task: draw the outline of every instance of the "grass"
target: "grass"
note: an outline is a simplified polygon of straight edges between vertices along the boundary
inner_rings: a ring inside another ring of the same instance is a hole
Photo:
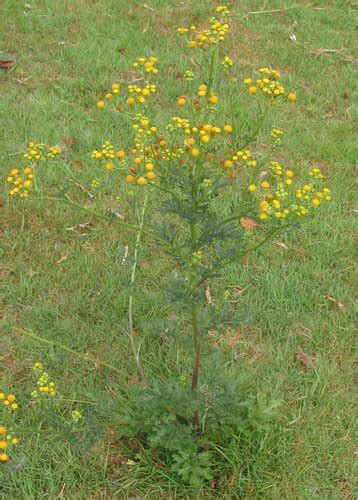
[[[251,322],[214,340],[229,361],[233,361],[239,373],[247,374],[248,392],[272,391],[283,400],[279,417],[258,448],[243,456],[241,443],[220,451],[224,459],[219,468],[220,490],[207,489],[201,495],[246,498],[352,498],[354,494],[353,445],[352,354],[354,263],[353,228],[355,147],[352,139],[355,89],[355,75],[351,2],[259,2],[230,2],[237,15],[229,51],[236,63],[237,91],[225,111],[229,117],[234,109],[245,128],[256,111],[243,90],[242,79],[260,65],[269,65],[282,71],[300,98],[297,106],[279,111],[273,123],[286,131],[286,166],[323,165],[329,173],[334,198],[327,212],[306,222],[303,232],[287,234],[248,259],[247,265],[230,267],[225,286],[232,289],[232,300],[247,312]],[[89,152],[106,139],[126,144],[129,126],[96,111],[94,104],[109,83],[128,73],[131,61],[144,53],[156,52],[166,70],[159,120],[165,121],[177,92],[177,77],[190,66],[189,54],[184,55],[177,42],[176,27],[196,17],[203,19],[212,12],[212,2],[149,0],[145,3],[129,1],[37,0],[29,8],[15,0],[2,2],[2,59],[13,57],[16,64],[0,73],[3,95],[0,104],[3,119],[1,157],[5,178],[8,165],[15,168],[28,139],[63,144],[65,136],[76,139],[74,146],[67,145],[67,160],[48,167],[44,183],[51,192],[54,181],[66,185],[70,176],[88,187],[94,177],[100,179],[107,206],[130,216],[127,189],[116,176],[112,182],[89,159]],[[20,395],[32,389],[31,364],[40,359],[54,376],[61,392],[88,415],[92,406],[127,390],[128,379],[55,348],[42,345],[13,332],[16,325],[118,366],[127,373],[134,371],[126,329],[130,255],[123,266],[125,247],[132,244],[132,234],[52,202],[30,200],[27,212],[5,196],[4,253],[4,319],[2,333],[2,386]],[[85,452],[32,429],[36,423],[30,417],[15,458],[0,470],[0,487],[4,498],[61,498],[194,497],[194,492],[159,464],[143,449],[132,450],[112,436],[95,441]],[[151,375],[163,377],[181,372],[181,363],[154,324],[154,319],[170,312],[161,292],[164,258],[153,253],[150,240],[145,237],[139,268],[140,295],[135,318],[143,331],[142,355]],[[301,352],[315,360],[307,370],[296,358]],[[93,230],[65,230],[91,220]],[[128,459],[135,459],[136,466],[124,465]],[[327,297],[339,300],[342,307]]]

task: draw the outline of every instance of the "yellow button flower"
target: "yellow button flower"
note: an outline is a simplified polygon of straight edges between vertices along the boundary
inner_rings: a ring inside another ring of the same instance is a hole
[[[145,177],[141,176],[137,179],[137,184],[141,186],[143,186],[147,184],[147,179],[146,181]]]

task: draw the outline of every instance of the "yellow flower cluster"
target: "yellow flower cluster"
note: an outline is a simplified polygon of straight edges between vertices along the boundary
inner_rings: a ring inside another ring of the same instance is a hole
[[[9,191],[9,196],[18,196],[21,198],[28,198],[29,194],[29,191],[32,186],[33,181],[33,177],[34,177],[32,168],[26,166],[21,174],[18,168],[11,169],[7,178],[7,182],[13,186]]]
[[[257,161],[252,158],[250,150],[240,150],[236,151],[230,150],[224,157],[220,158],[219,162],[228,172],[228,177],[232,179],[237,177],[236,169],[241,168],[245,166],[253,167],[257,166]]]
[[[109,171],[113,170],[114,166],[114,164],[112,160],[114,160],[115,156],[114,148],[110,141],[105,141],[102,145],[100,150],[93,150],[91,154],[91,157],[102,162],[103,162],[105,170]]]
[[[154,65],[157,63],[158,59],[157,57],[152,56],[147,59],[144,57],[140,57],[133,63],[133,67],[138,68],[143,68],[145,72],[149,73],[158,74],[158,68]]]
[[[82,415],[80,411],[76,409],[71,412],[71,416],[75,423],[78,423],[79,421],[82,417]]]
[[[281,76],[279,72],[275,70],[264,67],[259,69],[262,76],[262,78],[257,79],[254,84],[251,78],[245,78],[243,82],[247,85],[249,94],[254,95],[260,90],[263,94],[267,96],[272,100],[284,95],[286,91],[284,87],[281,82]],[[289,100],[294,101],[297,99],[295,92],[290,92],[287,96]]]
[[[281,138],[283,134],[283,130],[279,129],[273,128],[270,133],[270,135],[275,141],[275,142],[279,143],[281,142]]]
[[[136,98],[131,95],[126,99],[127,104],[132,105],[137,101],[137,102],[142,104],[146,102],[146,98],[152,94],[156,93],[156,85],[152,84],[148,84],[142,87],[134,85],[128,85],[128,93],[131,94],[135,94]]]
[[[49,374],[45,370],[44,372],[43,366],[40,362],[36,362],[34,366],[34,371],[38,378],[37,383],[38,389],[33,391],[32,391],[31,395],[35,398],[39,398],[39,395],[53,397],[56,395],[56,390],[54,382],[50,380]]]
[[[233,66],[233,60],[228,56],[226,56],[222,59],[221,64],[221,65],[227,68],[229,68]]]
[[[313,176],[313,181],[305,183],[298,188],[293,187],[296,176],[292,170],[283,168],[279,162],[274,161],[270,161],[269,166],[269,172],[265,172],[259,182],[250,184],[247,189],[259,197],[259,203],[260,219],[265,220],[271,217],[278,219],[285,219],[289,217],[301,217],[309,214],[312,207],[318,207],[322,201],[330,201],[331,199],[329,188],[321,186],[323,175],[319,169],[315,168],[308,172],[308,176]]]
[[[141,114],[137,114],[134,119],[133,129],[135,130],[134,147],[127,154],[121,148],[115,152],[114,147],[109,141],[105,141],[100,149],[92,151],[91,157],[104,163],[105,170],[109,171],[114,168],[114,160],[116,156],[122,167],[128,169],[126,180],[129,183],[135,183],[141,186],[153,181],[156,177],[154,171],[154,162],[162,158],[168,157],[170,151],[166,149],[167,143],[162,135],[157,135],[157,128],[151,124],[149,119],[145,116]],[[153,143],[153,136],[155,136],[155,143]]]
[[[210,26],[203,30],[197,30],[196,26],[193,25],[188,28],[179,27],[177,31],[179,34],[188,36],[189,44],[190,47],[195,47],[202,48],[209,47],[215,44],[224,40],[226,34],[229,29],[229,24],[220,21],[213,17],[210,20]],[[225,6],[218,6],[222,9],[216,11],[223,16],[227,15],[230,13],[229,9]]]
[[[229,15],[231,11],[229,9],[226,5],[220,5],[216,7],[216,10],[220,15],[225,16]]]
[[[16,401],[16,397],[14,394],[10,394],[6,395],[4,392],[0,392],[0,400],[3,404],[5,406],[11,410],[16,411],[19,407]]]
[[[18,439],[9,434],[7,434],[7,430],[5,426],[0,426],[0,462],[4,462],[8,461],[9,457],[8,452],[9,448],[18,444]]]
[[[130,106],[134,105],[135,103],[144,104],[150,95],[156,93],[156,85],[152,84],[147,80],[146,84],[142,86],[131,84],[127,85],[127,90],[125,93],[124,102]],[[133,67],[143,69],[145,73],[148,73],[148,79],[150,75],[158,75],[158,68],[155,66],[159,58],[152,56],[147,59],[143,57],[138,58],[133,64]],[[97,109],[104,109],[106,101],[109,101],[116,97],[120,97],[120,87],[119,83],[112,83],[110,91],[105,94],[104,98],[97,102]],[[116,104],[114,107],[117,111],[121,111],[122,107],[121,103],[115,100]]]
[[[127,98],[126,96],[125,101],[130,107],[136,103],[143,104],[146,102],[146,98],[152,94],[156,93],[156,85],[152,84],[147,84],[141,87],[141,86],[130,84],[127,87]],[[97,101],[97,105],[98,109],[103,109],[105,106],[105,101],[112,99],[115,95],[119,95],[119,84],[112,84],[112,92],[107,93],[104,100]],[[122,104],[117,104],[114,108],[118,111],[122,110]]]
[[[143,137],[141,136],[149,136],[156,133],[157,129],[156,127],[150,124],[150,120],[146,117],[140,114],[138,114],[135,118],[135,123],[133,124],[133,128],[136,132],[136,147],[140,147],[142,142],[141,138]]]
[[[206,97],[207,99],[208,104],[217,104],[219,100],[219,99],[216,93],[212,91],[208,93],[208,86],[204,84],[200,84],[197,91],[197,96],[200,97]]]
[[[47,146],[43,143],[39,143],[29,142],[27,151],[23,154],[24,159],[31,162],[38,162],[46,157],[50,158],[54,158],[62,153],[62,148],[58,146]]]
[[[54,158],[62,153],[62,149],[58,146],[50,146],[50,147],[47,153],[47,157],[50,158]]]
[[[188,81],[192,81],[193,77],[194,77],[194,73],[190,70],[186,70],[183,75],[184,78]]]
[[[37,161],[41,160],[43,156],[43,152],[45,145],[40,143],[38,144],[33,142],[29,142],[28,145],[28,149],[24,154],[24,159],[28,160],[29,161]]]
[[[108,101],[117,96],[120,94],[120,87],[118,83],[113,83],[112,82],[110,91],[105,94],[104,98],[105,100],[99,100],[97,103],[97,108],[99,109],[103,109],[105,105],[105,101],[106,99]],[[117,105],[116,108],[119,111],[123,108],[119,105]]]
[[[189,120],[177,116],[173,116],[171,120],[175,123],[175,127],[179,130],[183,130],[186,134],[190,134],[191,132]],[[168,124],[170,125],[167,125],[167,130],[172,131],[170,132],[174,131],[174,127],[172,124]]]
[[[167,145],[167,142],[162,135],[156,135],[156,127],[151,125],[150,120],[146,117],[142,115],[136,115],[133,127],[135,131],[135,138],[134,143],[135,147],[131,150],[127,165],[129,171],[126,177],[126,182],[132,184],[134,183],[140,186],[145,186],[148,182],[152,182],[157,177],[154,171],[155,167],[155,162],[163,158],[163,154],[159,153],[160,149],[164,150]],[[154,133],[156,141],[153,145],[151,137]]]
[[[232,133],[233,128],[230,124],[226,124],[220,127],[211,123],[200,124],[191,126],[189,120],[176,116],[172,116],[172,122],[165,128],[173,135],[175,132],[182,133],[186,136],[183,138],[174,139],[173,146],[171,149],[171,158],[177,157],[180,164],[184,162],[183,154],[185,152],[194,158],[202,157],[207,161],[213,160],[214,156],[209,145],[214,140],[222,133],[228,134]],[[200,149],[203,147],[203,151]]]

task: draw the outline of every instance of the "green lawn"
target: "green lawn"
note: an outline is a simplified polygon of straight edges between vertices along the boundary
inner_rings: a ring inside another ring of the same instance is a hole
[[[43,338],[60,342],[81,353],[106,361],[129,373],[134,371],[127,329],[128,284],[133,232],[101,222],[60,203],[29,198],[27,205],[8,198],[5,183],[8,170],[21,164],[21,154],[29,140],[66,146],[66,158],[46,166],[40,182],[49,196],[55,194],[54,183],[70,189],[76,199],[85,203],[86,195],[68,179],[73,179],[90,189],[92,179],[99,179],[102,204],[131,218],[130,190],[118,173],[109,179],[90,157],[90,152],[107,139],[126,148],[129,143],[130,125],[116,115],[96,110],[96,102],[112,82],[130,77],[132,60],[155,52],[164,68],[155,100],[157,121],[164,124],[180,91],[178,77],[191,66],[189,50],[183,51],[176,32],[178,26],[206,19],[213,12],[214,1],[138,0],[34,0],[28,4],[14,0],[2,0],[1,60],[15,59],[10,69],[0,69],[2,130],[1,159],[4,183],[4,318],[1,337],[1,386],[24,400],[34,387],[33,363],[40,360],[47,367],[70,408],[78,407],[90,421],[93,406],[104,405],[120,393],[124,405],[128,379],[92,363],[14,333],[13,326],[31,330]],[[285,145],[279,154],[287,167],[319,165],[327,170],[333,198],[328,208],[306,222],[302,231],[285,234],[248,259],[247,264],[230,267],[223,289],[230,288],[232,302],[246,313],[250,321],[212,341],[246,379],[245,393],[271,392],[283,401],[278,417],[257,447],[243,453],[240,443],[223,451],[215,485],[206,485],[198,496],[237,498],[354,498],[353,400],[354,246],[354,164],[356,156],[353,134],[356,64],[358,59],[353,49],[353,2],[313,2],[236,0],[228,3],[236,16],[227,51],[236,64],[230,81],[220,80],[220,93],[237,78],[237,86],[224,110],[228,118],[236,111],[245,130],[256,110],[241,81],[263,65],[281,70],[289,87],[297,91],[297,105],[279,109],[252,148],[264,147],[265,135],[272,125],[285,130]],[[194,498],[197,494],[145,450],[132,448],[111,434],[94,439],[89,446],[80,447],[41,431],[30,407],[17,410],[26,422],[16,453],[8,464],[0,464],[0,490],[4,498]],[[156,253],[149,238],[144,238],[138,277],[141,288],[134,316],[142,331],[142,356],[151,377],[179,376],[191,362],[178,356],[153,320],[172,311],[162,294],[163,256]],[[306,368],[298,358],[303,353],[314,361]],[[90,231],[77,225],[91,222]],[[74,138],[75,144],[68,144],[63,138]],[[127,244],[130,253],[123,264]],[[213,301],[221,290],[213,289]],[[203,83],[198,75],[193,83]]]

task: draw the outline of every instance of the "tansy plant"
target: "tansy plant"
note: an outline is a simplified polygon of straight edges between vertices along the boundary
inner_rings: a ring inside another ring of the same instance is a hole
[[[113,404],[109,413],[120,420],[120,433],[139,438],[145,445],[157,450],[162,460],[186,481],[196,486],[213,477],[214,461],[219,459],[215,451],[220,443],[228,443],[235,436],[265,429],[278,403],[266,397],[240,399],[243,389],[234,370],[224,369],[219,355],[211,345],[209,332],[219,332],[236,325],[242,318],[233,312],[226,292],[212,304],[207,292],[217,282],[222,283],[227,267],[260,248],[276,233],[293,226],[330,200],[330,192],[320,168],[314,166],[307,170],[299,168],[297,172],[275,159],[275,151],[285,141],[282,129],[273,128],[267,138],[272,143],[264,154],[253,151],[250,145],[260,132],[263,122],[272,116],[277,105],[290,106],[296,99],[296,93],[286,89],[281,74],[270,67],[260,67],[256,76],[243,77],[241,91],[247,91],[249,98],[259,100],[260,116],[247,137],[234,116],[229,120],[221,113],[221,103],[228,99],[218,91],[217,81],[235,69],[235,62],[222,48],[230,29],[229,8],[220,5],[206,27],[200,29],[193,25],[177,29],[186,49],[192,51],[190,59],[200,61],[196,68],[206,61],[205,71],[200,77],[188,68],[183,75],[183,91],[178,93],[169,122],[163,127],[156,123],[156,116],[146,102],[155,98],[156,86],[152,80],[159,77],[156,57],[141,57],[132,64],[140,76],[138,85],[113,83],[107,93],[97,104],[99,111],[109,106],[133,122],[133,144],[129,149],[106,140],[89,154],[95,162],[99,162],[108,176],[119,171],[131,194],[137,201],[138,225],[116,220],[119,227],[137,228],[134,244],[128,307],[128,330],[140,384],[135,384],[124,404]],[[167,323],[167,331],[173,332],[178,344],[178,355],[183,356],[182,372],[165,381],[150,375],[139,355],[137,329],[133,319],[136,272],[143,233],[157,245],[159,252],[167,255],[171,265],[168,278],[167,296],[182,319],[180,326]],[[43,373],[35,396],[50,395],[56,391]],[[264,236],[259,240],[249,229],[261,225]],[[95,178],[91,188],[98,188],[101,182]],[[32,160],[35,147],[31,146],[28,154]],[[72,418],[77,422],[81,416],[73,412]],[[147,214],[158,209],[158,202],[160,206],[157,214]],[[78,206],[67,199],[71,206]]]
[[[26,416],[29,412],[39,424],[38,432],[44,432],[40,429],[44,424],[45,428],[45,434],[64,434],[68,436],[77,432],[80,428],[82,416],[81,412],[74,404],[75,402],[64,398],[61,394],[57,394],[56,385],[52,378],[40,362],[36,362],[33,367],[34,379],[31,384],[32,388],[27,394],[23,393],[21,396],[21,405],[18,401],[18,397],[12,393],[0,392],[0,462],[6,462],[14,456],[16,456],[16,446],[19,442],[18,436],[21,434],[28,434],[33,431],[27,427]]]

